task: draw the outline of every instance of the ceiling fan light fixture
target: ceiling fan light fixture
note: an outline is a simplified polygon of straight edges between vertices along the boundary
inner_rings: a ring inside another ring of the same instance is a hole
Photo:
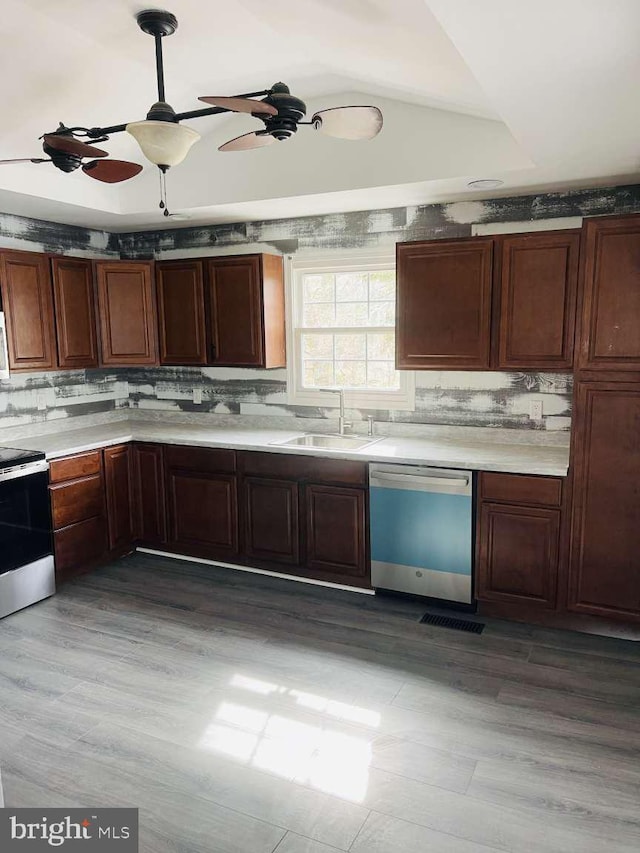
[[[127,124],[126,129],[137,141],[145,157],[154,165],[169,167],[177,165],[183,161],[193,144],[202,137],[198,132],[187,126],[171,121],[163,121],[145,120]]]

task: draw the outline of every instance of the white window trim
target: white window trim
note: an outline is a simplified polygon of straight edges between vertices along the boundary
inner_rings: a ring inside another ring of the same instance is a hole
[[[345,252],[328,251],[312,255],[304,255],[286,258],[285,267],[285,284],[287,327],[287,400],[290,405],[331,407],[338,406],[337,393],[306,389],[301,388],[300,325],[301,309],[300,288],[296,286],[298,276],[311,272],[333,271],[337,268],[348,271],[379,269],[395,269],[395,251],[363,250]],[[415,407],[415,372],[404,370],[400,372],[400,388],[396,391],[352,390],[348,389],[344,391],[345,407],[352,408],[413,411]]]

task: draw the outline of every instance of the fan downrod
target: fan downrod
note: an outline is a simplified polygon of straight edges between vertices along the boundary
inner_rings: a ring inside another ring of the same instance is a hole
[[[162,37],[172,35],[176,30],[178,26],[177,18],[171,13],[163,10],[153,9],[140,11],[136,16],[136,20],[141,30],[146,33],[155,37],[160,36]]]

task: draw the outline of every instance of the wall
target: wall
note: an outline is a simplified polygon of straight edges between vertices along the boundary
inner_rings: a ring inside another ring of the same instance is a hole
[[[113,234],[0,214],[0,247],[99,257],[163,258],[263,251],[291,254],[336,249],[390,246],[399,241],[467,236],[479,228],[504,227],[504,223],[537,223],[543,220],[590,215],[640,212],[640,185],[477,201],[438,204],[293,219],[121,234]],[[260,371],[202,368],[151,368],[114,371],[88,371],[19,375],[0,382],[0,426],[17,426],[73,417],[77,415],[107,413],[129,406],[137,409],[221,414],[274,415],[295,418],[335,417],[336,410],[286,406],[285,371]],[[572,385],[570,376],[555,374],[424,372],[417,375],[416,412],[372,412],[377,419],[401,422],[564,430],[569,429]],[[533,399],[543,399],[545,417],[542,423],[531,421],[528,414]],[[191,403],[193,387],[203,389],[203,405]]]

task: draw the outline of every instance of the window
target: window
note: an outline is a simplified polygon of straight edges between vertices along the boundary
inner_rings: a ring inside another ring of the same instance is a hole
[[[395,259],[389,255],[369,255],[293,260],[290,272],[290,310],[289,369],[289,401],[296,404],[326,405],[329,399],[322,389],[342,388],[347,392],[346,401],[350,407],[413,409],[413,373],[395,370]]]

